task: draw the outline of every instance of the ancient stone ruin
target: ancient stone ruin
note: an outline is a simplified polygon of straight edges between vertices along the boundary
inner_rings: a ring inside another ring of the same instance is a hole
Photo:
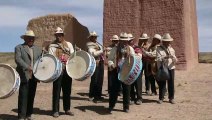
[[[119,35],[121,31],[122,32],[130,32],[138,39],[140,35],[144,32],[152,37],[156,33],[161,34],[161,35],[167,32],[171,34],[174,39],[173,46],[176,51],[176,54],[179,60],[177,65],[177,69],[185,70],[189,70],[198,63],[198,34],[197,27],[196,4],[196,0],[104,0],[104,29],[103,40],[104,46],[108,46],[110,43],[109,39],[115,34]]]
[[[60,28],[64,29],[65,34],[65,38],[66,40],[71,42],[74,46],[76,43],[76,45],[84,50],[86,50],[86,43],[89,32],[87,28],[79,23],[76,18],[69,14],[57,14],[53,15],[49,15],[41,17],[35,18],[29,21],[27,28],[30,29],[32,29],[35,33],[36,37],[37,35],[38,37],[35,42],[35,44],[41,47],[45,47],[49,45],[53,40],[55,40],[54,34],[55,30],[58,27],[62,27]]]

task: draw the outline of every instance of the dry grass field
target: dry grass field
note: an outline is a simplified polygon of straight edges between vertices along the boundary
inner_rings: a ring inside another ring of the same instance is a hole
[[[212,53],[210,52],[200,52],[199,55],[199,62],[202,63],[212,63]]]
[[[122,112],[122,96],[118,98],[118,103],[116,104],[115,109],[112,114],[107,114],[108,102],[108,98],[106,95],[104,101],[98,103],[94,103],[87,100],[88,96],[88,91],[89,87],[90,79],[83,81],[79,81],[73,80],[72,92],[71,103],[71,109],[74,113],[74,116],[65,116],[62,107],[62,99],[60,102],[60,117],[56,120],[66,120],[70,119],[77,120],[127,120],[131,119],[134,120],[212,120],[212,73],[211,75],[212,68],[212,64],[206,64],[200,63],[193,69],[189,71],[176,71],[175,86],[175,96],[176,104],[173,105],[167,102],[168,100],[166,95],[164,104],[157,104],[158,96],[149,96],[143,93],[143,103],[140,105],[136,105],[134,104],[130,106],[130,112],[126,113]],[[51,116],[52,87],[52,83],[39,83],[37,89],[35,100],[33,117],[37,120],[49,120],[56,119]],[[6,99],[0,99],[0,120],[17,120],[17,107],[18,91],[10,97]],[[0,56],[0,62],[9,63],[14,61],[9,58],[14,58],[12,53],[7,54],[3,53]],[[105,71],[103,91],[104,96],[107,92],[107,71]]]
[[[11,65],[12,67],[16,67],[16,65],[14,59],[14,53],[12,52],[8,53],[0,53],[0,63],[5,63]]]

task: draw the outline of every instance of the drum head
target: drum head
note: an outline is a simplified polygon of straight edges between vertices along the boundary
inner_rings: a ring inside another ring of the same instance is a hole
[[[36,62],[33,69],[33,73],[35,77],[36,78],[41,81],[42,81],[46,82],[45,81],[50,79],[54,74],[57,66],[57,60],[53,55],[49,54],[46,54],[42,57],[44,58],[41,58],[38,60]]]
[[[67,74],[72,78],[75,79],[79,79],[81,78],[85,75],[91,61],[88,53],[84,51],[77,51],[76,54],[76,56],[74,56],[70,57],[66,65]]]
[[[0,64],[0,98],[8,94],[12,90],[16,79],[15,74],[15,72],[13,68],[8,65],[2,64]]]
[[[135,62],[134,63],[134,58],[135,57],[131,56],[127,58],[126,58],[123,64],[119,73],[119,79],[122,81],[127,80],[133,67]]]

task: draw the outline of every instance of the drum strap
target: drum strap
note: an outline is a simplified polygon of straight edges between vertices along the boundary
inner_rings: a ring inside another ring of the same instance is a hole
[[[61,43],[63,44],[57,43],[57,44],[59,48],[59,49],[63,49],[61,50],[66,54],[70,55],[70,48],[69,50],[68,45],[65,41],[63,42]]]

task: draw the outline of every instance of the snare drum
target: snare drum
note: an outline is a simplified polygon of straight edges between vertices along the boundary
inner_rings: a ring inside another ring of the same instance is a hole
[[[118,76],[119,80],[126,84],[127,85],[131,85],[138,77],[141,72],[142,66],[142,61],[140,57],[135,55],[133,56],[131,56],[125,59],[123,64],[122,65],[118,74]]]
[[[17,71],[9,65],[5,64],[0,64],[0,99],[6,98],[10,97],[13,93],[19,89],[20,85],[20,77]]]
[[[63,69],[62,66],[63,68],[61,61],[54,56],[50,54],[46,54],[44,55],[37,60],[35,64],[33,69],[33,73],[36,79],[40,80],[40,81],[45,83],[52,82],[53,82],[58,79],[61,74]]]
[[[92,76],[95,71],[96,67],[96,62],[93,56],[86,52],[81,50],[82,51],[78,51],[74,54],[76,55],[71,56],[68,60],[66,64],[66,70],[68,75],[72,78],[76,80],[82,81],[86,79],[90,76]]]

